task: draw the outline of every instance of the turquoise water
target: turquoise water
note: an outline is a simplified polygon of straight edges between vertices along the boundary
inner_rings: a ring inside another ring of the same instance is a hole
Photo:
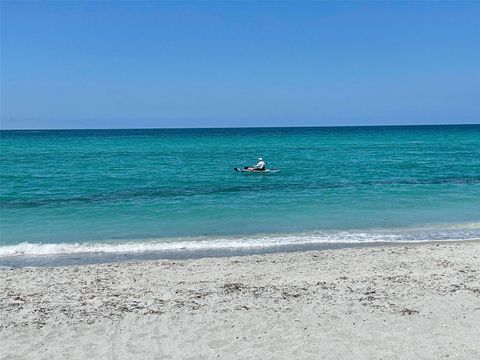
[[[480,237],[480,125],[456,126],[300,128],[142,130],[10,131],[1,131],[1,228],[0,255],[109,251],[174,250],[203,248],[258,247],[297,243],[440,240],[445,239],[467,239]],[[233,172],[233,167],[254,164],[259,156],[265,157],[269,167],[282,170],[275,174],[245,174]]]

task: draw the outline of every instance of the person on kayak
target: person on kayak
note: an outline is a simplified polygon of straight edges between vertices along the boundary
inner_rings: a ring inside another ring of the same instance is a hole
[[[253,167],[254,170],[263,171],[265,171],[266,167],[266,163],[264,162],[262,158],[258,158],[259,162]]]

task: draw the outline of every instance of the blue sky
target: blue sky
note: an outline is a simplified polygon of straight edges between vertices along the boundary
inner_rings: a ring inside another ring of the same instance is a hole
[[[102,128],[267,126],[480,123],[480,3],[476,2],[237,2],[1,2],[1,128]]]

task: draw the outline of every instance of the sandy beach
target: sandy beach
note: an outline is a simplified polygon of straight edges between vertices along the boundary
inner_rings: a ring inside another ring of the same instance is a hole
[[[274,359],[472,359],[480,357],[480,242],[472,241],[287,253],[240,257],[174,261],[149,261],[50,268],[0,269],[1,359]]]

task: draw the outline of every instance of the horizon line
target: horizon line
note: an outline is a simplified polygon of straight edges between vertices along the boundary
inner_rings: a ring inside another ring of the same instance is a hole
[[[480,125],[480,121],[479,123],[454,123],[432,124],[425,123],[421,124],[382,124],[360,125],[315,125],[271,126],[231,126],[221,127],[217,126],[195,127],[123,127],[115,128],[111,127],[85,128],[16,128],[2,129],[0,126],[0,131],[67,131],[90,130],[188,130],[199,129],[197,130],[206,129],[253,129],[286,128],[334,128],[357,127],[394,127],[409,126],[413,127],[418,126],[418,127],[425,126],[457,126]]]

